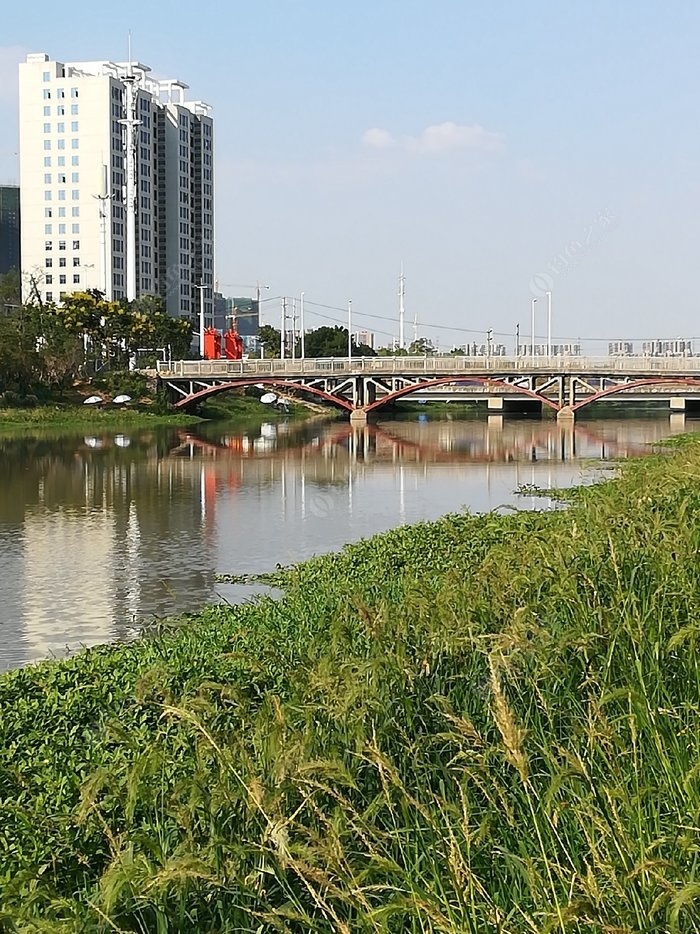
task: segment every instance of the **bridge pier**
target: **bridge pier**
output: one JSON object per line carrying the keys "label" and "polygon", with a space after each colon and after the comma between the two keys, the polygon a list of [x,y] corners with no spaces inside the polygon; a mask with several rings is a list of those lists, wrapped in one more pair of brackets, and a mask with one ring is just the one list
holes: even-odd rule
{"label": "bridge pier", "polygon": [[362,426],[367,424],[368,420],[367,412],[361,408],[355,408],[350,413],[350,423],[354,426]]}
{"label": "bridge pier", "polygon": [[568,422],[573,423],[575,419],[575,413],[573,409],[570,405],[566,405],[558,410],[557,415],[557,422]]}

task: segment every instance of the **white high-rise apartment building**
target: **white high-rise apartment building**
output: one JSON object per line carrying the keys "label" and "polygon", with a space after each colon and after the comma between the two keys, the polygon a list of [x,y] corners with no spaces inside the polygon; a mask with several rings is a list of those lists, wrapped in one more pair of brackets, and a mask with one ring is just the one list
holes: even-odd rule
{"label": "white high-rise apartment building", "polygon": [[137,63],[92,62],[60,63],[39,52],[20,64],[20,135],[21,245],[25,298],[57,303],[72,292],[98,288],[111,300],[131,300],[148,294],[164,297],[169,314],[198,320],[204,295],[204,323],[209,326],[213,317],[213,123],[208,104],[184,99],[187,86],[178,80],[154,80],[147,66]]}

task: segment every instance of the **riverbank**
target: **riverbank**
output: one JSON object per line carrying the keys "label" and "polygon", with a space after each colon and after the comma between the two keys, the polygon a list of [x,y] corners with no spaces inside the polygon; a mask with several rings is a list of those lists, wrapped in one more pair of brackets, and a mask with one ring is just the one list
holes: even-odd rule
{"label": "riverbank", "polygon": [[23,930],[35,930],[32,918],[53,930],[375,932],[696,931],[700,732],[700,671],[694,645],[700,634],[700,446],[693,441],[666,455],[625,463],[619,480],[574,492],[569,510],[474,517],[458,515],[388,533],[279,574],[287,596],[248,607],[214,607],[136,644],[92,650],[73,658],[17,671],[0,677],[0,907]]}
{"label": "riverbank", "polygon": [[255,423],[291,418],[296,420],[312,416],[313,412],[301,405],[290,405],[287,411],[278,407],[262,405],[257,398],[238,394],[230,394],[230,398],[218,397],[203,405],[199,416],[154,405],[153,400],[122,406],[86,406],[81,396],[33,407],[0,408],[0,430],[49,427],[54,428],[148,428],[158,426],[186,426],[211,421],[229,421],[241,423]]}

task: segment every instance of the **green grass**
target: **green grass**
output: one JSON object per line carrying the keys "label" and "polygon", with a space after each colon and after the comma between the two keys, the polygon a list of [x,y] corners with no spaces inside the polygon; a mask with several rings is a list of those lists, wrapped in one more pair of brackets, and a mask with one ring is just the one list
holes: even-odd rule
{"label": "green grass", "polygon": [[462,515],[400,529],[282,572],[286,599],[233,608],[212,608],[136,644],[87,651],[76,657],[12,672],[0,679],[0,898],[6,926],[24,931],[259,932],[619,933],[700,932],[700,446],[688,444],[666,455],[626,463],[618,480],[581,490],[566,510],[477,517]]}
{"label": "green grass", "polygon": [[59,406],[52,405],[33,408],[12,408],[0,409],[0,430],[9,429],[47,427],[70,427],[77,426],[94,428],[129,427],[149,427],[157,425],[186,425],[198,423],[203,420],[185,413],[149,411],[142,408],[136,409],[117,408],[111,409],[95,409],[94,407],[69,405]]}

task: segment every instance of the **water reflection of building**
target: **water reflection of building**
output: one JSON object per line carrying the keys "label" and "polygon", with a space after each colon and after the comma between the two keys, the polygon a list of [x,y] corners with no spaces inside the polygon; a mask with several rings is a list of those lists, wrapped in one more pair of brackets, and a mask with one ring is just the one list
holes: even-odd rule
{"label": "water reflection of building", "polygon": [[0,595],[7,598],[0,603],[0,667],[64,651],[66,645],[94,644],[130,636],[145,620],[195,610],[213,597],[214,558],[204,516],[199,478],[167,456],[169,445],[162,445],[155,435],[148,441],[128,448],[111,437],[63,440],[52,443],[36,441],[4,442],[0,470]]}
{"label": "water reflection of building", "polygon": [[116,531],[111,517],[107,511],[94,509],[87,512],[61,508],[54,511],[38,506],[28,512],[25,518],[23,532],[23,577],[22,598],[23,636],[31,657],[38,658],[61,651],[65,645],[96,644],[114,639],[114,558],[116,547]]}

